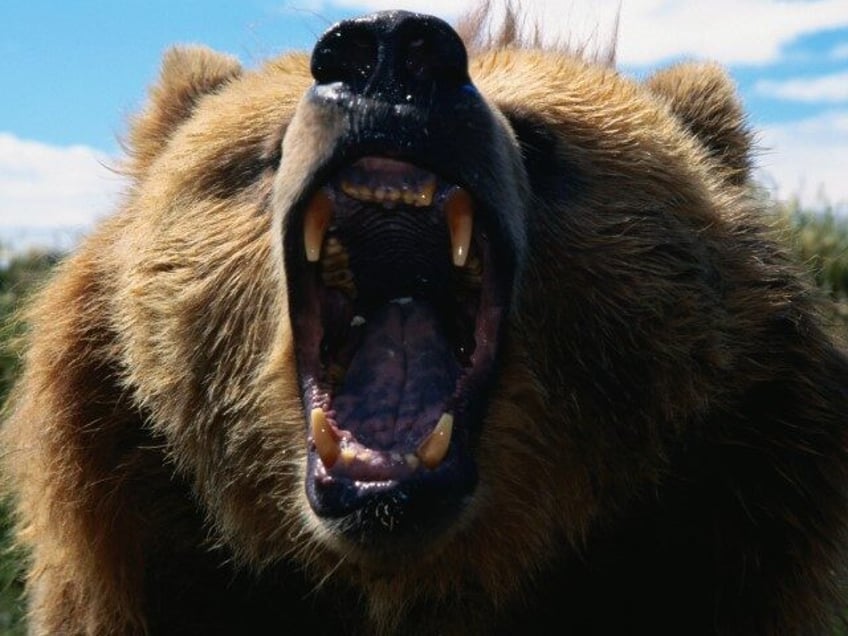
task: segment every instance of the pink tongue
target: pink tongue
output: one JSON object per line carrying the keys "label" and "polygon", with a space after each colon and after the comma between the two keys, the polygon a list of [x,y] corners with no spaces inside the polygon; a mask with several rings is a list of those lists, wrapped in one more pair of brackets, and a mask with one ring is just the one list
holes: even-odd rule
{"label": "pink tongue", "polygon": [[395,302],[387,304],[368,319],[361,345],[353,357],[342,386],[332,401],[338,426],[353,433],[359,442],[369,447],[382,450],[397,449],[401,451],[413,450],[432,429],[445,409],[454,390],[460,369],[430,304],[420,301],[409,301],[402,304]]}

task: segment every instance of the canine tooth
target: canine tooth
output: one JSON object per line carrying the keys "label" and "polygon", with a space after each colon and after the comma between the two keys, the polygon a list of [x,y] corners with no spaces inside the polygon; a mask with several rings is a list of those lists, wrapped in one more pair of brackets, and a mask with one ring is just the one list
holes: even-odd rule
{"label": "canine tooth", "polygon": [[434,469],[442,462],[448,451],[451,438],[454,418],[451,414],[443,413],[433,430],[424,440],[419,446],[416,452],[417,456],[428,469]]}
{"label": "canine tooth", "polygon": [[317,262],[320,257],[324,237],[332,216],[332,203],[324,191],[319,190],[311,199],[304,218],[304,243],[307,260],[311,262]]}
{"label": "canine tooth", "polygon": [[330,469],[336,462],[340,454],[340,448],[339,439],[331,427],[322,408],[318,407],[312,409],[310,416],[313,439],[319,456],[326,469]]}
{"label": "canine tooth", "polygon": [[468,192],[462,188],[457,188],[451,192],[445,204],[445,211],[447,223],[451,238],[453,264],[458,267],[463,267],[467,261],[473,226],[473,203]]}

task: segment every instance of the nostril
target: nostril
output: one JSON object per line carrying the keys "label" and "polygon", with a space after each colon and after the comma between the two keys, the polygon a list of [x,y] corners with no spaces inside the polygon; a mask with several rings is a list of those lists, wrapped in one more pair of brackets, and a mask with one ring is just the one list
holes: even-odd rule
{"label": "nostril", "polygon": [[396,56],[399,61],[399,77],[423,87],[428,84],[437,84],[441,85],[445,82],[467,81],[467,55],[464,45],[453,29],[442,21],[434,17],[412,14],[399,25],[396,45]]}
{"label": "nostril", "polygon": [[316,45],[311,59],[311,73],[319,84],[327,84],[335,82],[346,82],[356,89],[361,89],[371,77],[376,67],[379,53],[377,38],[366,28],[353,22],[342,22],[323,36]]}
{"label": "nostril", "polygon": [[410,42],[406,48],[406,53],[404,57],[406,71],[408,75],[419,81],[427,79],[432,75],[432,68],[433,52],[431,42],[423,37],[420,37]]}

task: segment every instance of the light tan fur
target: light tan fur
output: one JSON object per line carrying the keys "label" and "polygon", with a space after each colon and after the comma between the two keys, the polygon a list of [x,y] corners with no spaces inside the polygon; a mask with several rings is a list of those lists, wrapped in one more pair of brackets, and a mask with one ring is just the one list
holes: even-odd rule
{"label": "light tan fur", "polygon": [[[558,156],[567,157],[581,193],[570,202],[533,194],[527,209],[528,263],[507,330],[502,367],[476,451],[480,485],[453,531],[397,568],[328,533],[303,496],[305,445],[280,247],[283,219],[337,134],[299,103],[311,80],[305,55],[286,55],[249,72],[227,57],[199,48],[169,52],[145,110],[133,121],[126,170],[133,180],[123,203],[64,263],[27,313],[29,347],[2,434],[5,469],[17,502],[18,540],[32,551],[27,584],[33,633],[143,633],[147,627],[143,580],[147,559],[164,545],[218,551],[237,566],[260,573],[283,562],[304,570],[317,595],[338,585],[357,590],[365,609],[364,632],[485,633],[501,609],[531,602],[537,575],[562,559],[579,559],[594,529],[605,527],[666,483],[681,439],[700,439],[713,411],[768,374],[777,357],[762,356],[767,317],[782,312],[804,325],[811,314],[804,284],[791,282],[765,294],[759,281],[795,276],[778,249],[764,238],[749,191],[750,141],[730,80],[715,66],[681,65],[639,84],[608,67],[550,50],[504,45],[481,50],[471,59],[471,77],[490,105],[511,117],[530,116],[556,134]],[[772,624],[799,627],[810,615],[826,617],[828,579],[821,566],[836,553],[816,538],[794,581],[776,582]],[[650,372],[623,372],[646,401],[614,394],[604,403],[594,383],[643,354],[650,357]],[[708,262],[728,284],[719,300],[689,270]],[[826,347],[824,335],[815,335],[802,348]],[[821,471],[842,474],[836,458]]]}

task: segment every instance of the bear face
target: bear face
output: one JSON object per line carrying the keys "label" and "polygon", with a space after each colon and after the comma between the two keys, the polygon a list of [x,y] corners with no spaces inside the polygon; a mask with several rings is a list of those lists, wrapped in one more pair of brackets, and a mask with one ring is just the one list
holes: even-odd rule
{"label": "bear face", "polygon": [[730,82],[716,66],[687,64],[664,71],[640,84],[597,62],[511,41],[471,52],[446,23],[428,16],[390,11],[338,24],[321,37],[311,55],[288,54],[253,71],[206,49],[176,49],[166,56],[158,85],[130,132],[129,190],[119,211],[95,230],[33,303],[27,362],[3,432],[8,473],[16,495],[21,541],[33,550],[28,592],[36,632],[273,632],[300,620],[324,632],[493,633],[557,624],[577,632],[776,633],[823,629],[839,606],[836,572],[844,526],[846,360],[819,326],[807,286],[765,229],[750,183],[750,136]]}

